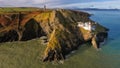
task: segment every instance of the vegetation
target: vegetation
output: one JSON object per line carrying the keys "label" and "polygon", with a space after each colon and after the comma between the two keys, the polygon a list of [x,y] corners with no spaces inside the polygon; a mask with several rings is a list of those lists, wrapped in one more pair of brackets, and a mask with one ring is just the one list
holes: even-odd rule
{"label": "vegetation", "polygon": [[0,68],[33,68],[40,67],[38,66],[42,56],[43,52],[44,51],[46,46],[45,46],[46,44],[42,42],[45,40],[38,39],[34,39],[29,41],[24,42],[20,41],[22,42],[13,42],[1,43],[0,46]]}
{"label": "vegetation", "polygon": [[51,11],[46,11],[48,12],[43,12],[38,15],[34,17],[37,21],[42,21],[40,20],[47,21],[48,21],[49,17],[50,19]]}
{"label": "vegetation", "polygon": [[[101,59],[101,58],[105,58],[101,55],[98,55],[101,53],[98,53],[92,46],[91,48],[89,44],[85,44],[80,47],[75,53],[71,53],[69,57],[68,56],[66,60],[65,60],[63,64],[62,64],[59,62],[54,62],[56,61],[50,62],[44,62],[44,63],[41,61],[43,54],[44,49],[46,48],[46,44],[42,42],[44,41],[40,39],[35,39],[25,42],[13,42],[1,43],[0,46],[0,68],[80,68],[78,67],[87,68],[99,68],[103,67],[99,65],[103,65],[108,63],[102,63],[102,61],[107,61],[107,59],[105,60],[97,61]],[[93,62],[96,62],[96,64],[93,64]],[[95,66],[97,67],[93,67],[93,65]],[[111,66],[110,64],[109,68]]]}
{"label": "vegetation", "polygon": [[71,64],[72,59],[75,63],[75,61],[79,61],[77,60],[73,60],[75,57],[73,59],[71,56],[71,59],[67,61],[65,61],[65,63],[61,65],[61,64],[56,63],[58,62],[51,62],[53,63],[48,62],[44,62],[44,63],[40,60],[42,60],[43,52],[46,47],[46,45],[43,41],[45,40],[37,39],[35,39],[25,42],[20,41],[22,42],[13,42],[1,43],[0,46],[0,68],[57,68],[55,67],[60,68],[58,67],[62,68],[60,67],[65,68],[69,68],[72,66],[68,64],[70,63]]}
{"label": "vegetation", "polygon": [[1,7],[0,9],[0,13],[7,13],[12,12],[12,13],[25,11],[37,11],[38,9],[39,8],[35,8],[31,7],[29,8],[23,7],[18,7],[20,8],[16,7],[4,7],[6,8],[2,7],[4,8]]}
{"label": "vegetation", "polygon": [[104,32],[108,31],[108,29],[97,23],[96,25],[95,23],[95,29],[96,27],[95,31],[92,32],[96,34],[100,32]]}

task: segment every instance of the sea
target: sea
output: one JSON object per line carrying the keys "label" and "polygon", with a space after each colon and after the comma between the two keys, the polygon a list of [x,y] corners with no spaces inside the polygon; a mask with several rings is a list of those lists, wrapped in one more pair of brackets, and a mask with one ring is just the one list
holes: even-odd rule
{"label": "sea", "polygon": [[[85,55],[81,57],[83,57],[84,60],[81,61],[81,63],[84,62],[86,63],[78,67],[83,68],[120,68],[120,11],[118,10],[109,11],[103,10],[102,11],[98,10],[87,10],[84,12],[87,12],[93,15],[90,18],[94,21],[95,21],[108,28],[109,30],[109,35],[107,40],[106,43],[101,46],[100,50],[96,51],[98,50],[92,50],[95,48],[89,48],[85,50],[86,52],[83,51],[83,55]],[[90,57],[84,58],[85,57],[88,56]]]}

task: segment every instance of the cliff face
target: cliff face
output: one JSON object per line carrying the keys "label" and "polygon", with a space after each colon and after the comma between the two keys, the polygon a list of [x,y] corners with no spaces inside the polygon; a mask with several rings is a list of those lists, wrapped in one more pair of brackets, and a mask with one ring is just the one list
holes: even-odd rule
{"label": "cliff face", "polygon": [[[40,36],[45,36],[49,39],[46,40],[48,40],[45,51],[44,52],[43,61],[59,60],[64,59],[65,59],[65,55],[69,53],[71,51],[75,49],[77,49],[78,46],[83,43],[89,41],[93,44],[95,48],[97,48],[99,47],[99,43],[103,41],[107,36],[107,31],[109,30],[97,23],[95,24],[95,22],[89,19],[90,14],[83,12],[70,10],[58,9],[56,10],[45,10],[30,12],[23,12],[14,14],[8,13],[9,14],[5,13],[0,15],[0,42],[15,41],[24,41],[32,39],[42,37]],[[83,22],[81,23],[88,22],[88,21],[96,25],[96,29],[93,31],[89,31],[84,29],[80,27],[78,27],[78,22]]]}

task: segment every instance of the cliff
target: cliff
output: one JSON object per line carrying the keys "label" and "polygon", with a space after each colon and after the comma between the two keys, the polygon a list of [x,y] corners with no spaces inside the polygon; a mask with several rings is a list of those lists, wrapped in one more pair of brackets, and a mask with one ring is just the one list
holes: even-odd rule
{"label": "cliff", "polygon": [[[52,9],[42,10],[42,9],[38,11],[25,12],[7,13],[0,14],[0,42],[17,41],[25,41],[30,40],[36,38],[41,38],[39,37],[45,36],[47,37],[46,42],[47,42],[45,52],[44,50],[43,61],[61,60],[65,59],[65,55],[70,53],[71,51],[76,49],[83,43],[87,42],[91,42],[95,48],[99,48],[100,41],[101,42],[103,42],[106,37],[107,39],[107,33],[108,29],[93,21],[89,19],[90,15],[90,14],[84,12],[71,10],[59,9]],[[89,31],[84,29],[80,27],[78,27],[78,22],[83,22],[81,23],[90,22],[97,28],[93,31]]]}

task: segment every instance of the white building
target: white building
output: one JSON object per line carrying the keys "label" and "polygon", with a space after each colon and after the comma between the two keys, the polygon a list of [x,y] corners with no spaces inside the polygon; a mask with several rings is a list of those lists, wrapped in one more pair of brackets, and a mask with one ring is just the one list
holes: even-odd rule
{"label": "white building", "polygon": [[89,30],[90,31],[95,30],[95,26],[94,25],[93,26],[91,22],[87,22],[83,23],[84,22],[78,22],[78,27],[81,27],[85,29],[85,30]]}

